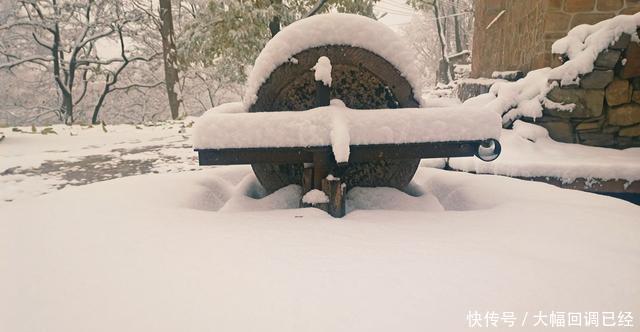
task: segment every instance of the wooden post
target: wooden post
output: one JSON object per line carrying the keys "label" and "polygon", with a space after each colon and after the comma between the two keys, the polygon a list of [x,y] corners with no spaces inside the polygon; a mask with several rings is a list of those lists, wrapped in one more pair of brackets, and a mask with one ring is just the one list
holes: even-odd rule
{"label": "wooden post", "polygon": [[322,179],[322,191],[328,196],[329,200],[327,212],[332,216],[337,218],[341,218],[345,216],[346,212],[345,191],[346,185],[341,182],[340,178],[331,177]]}
{"label": "wooden post", "polygon": [[302,196],[300,202],[300,207],[310,207],[311,205],[312,204],[307,204],[302,201],[302,197],[307,193],[313,189],[314,189],[314,185],[313,184],[314,178],[313,165],[311,164],[306,164],[305,162],[305,166],[303,171],[302,186]]}
{"label": "wooden post", "polygon": [[326,85],[325,85],[323,81],[316,81],[317,88],[316,89],[316,107],[330,106],[330,87]]}
{"label": "wooden post", "polygon": [[303,194],[307,193],[308,192],[313,189],[314,189],[313,182],[314,179],[313,174],[313,164],[306,164],[305,162],[305,166],[303,170],[302,187]]}
{"label": "wooden post", "polygon": [[322,181],[329,173],[329,157],[326,152],[318,151],[313,151],[313,189],[322,190]]}

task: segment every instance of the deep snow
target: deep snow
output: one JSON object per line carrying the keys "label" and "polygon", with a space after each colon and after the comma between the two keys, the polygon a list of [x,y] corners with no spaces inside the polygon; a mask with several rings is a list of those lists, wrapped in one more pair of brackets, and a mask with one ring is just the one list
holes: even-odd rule
{"label": "deep snow", "polygon": [[339,221],[314,208],[298,209],[299,187],[290,186],[264,198],[249,167],[235,166],[175,174],[145,175],[68,188],[48,195],[0,205],[0,330],[5,331],[273,331],[463,331],[468,323],[465,317],[470,310],[514,311],[520,315],[543,311],[640,311],[640,219],[640,207],[616,199],[497,176],[476,175],[425,168],[419,170],[409,190],[412,196],[387,188],[351,190],[349,197],[350,214]]}

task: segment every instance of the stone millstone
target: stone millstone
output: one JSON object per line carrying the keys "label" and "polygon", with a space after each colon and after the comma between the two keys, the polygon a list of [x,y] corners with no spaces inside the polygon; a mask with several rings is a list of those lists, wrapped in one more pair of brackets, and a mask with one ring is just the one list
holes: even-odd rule
{"label": "stone millstone", "polygon": [[[272,72],[269,78],[259,89],[256,102],[250,107],[249,112],[290,111],[304,111],[314,108],[316,86],[314,72],[310,70],[321,56],[328,56],[332,65],[332,74],[331,99],[341,99],[348,108],[360,109],[403,108],[420,106],[413,96],[413,90],[410,84],[392,64],[375,54],[361,48],[346,46],[322,46],[305,50],[293,56],[299,61],[295,64],[290,62],[282,64]],[[408,185],[416,172],[420,159],[392,160],[378,162],[352,163],[345,167],[341,176],[348,189],[358,186],[369,187],[393,187],[402,189]],[[253,164],[252,167],[258,179],[267,191],[271,192],[290,184],[302,184],[303,164]]]}

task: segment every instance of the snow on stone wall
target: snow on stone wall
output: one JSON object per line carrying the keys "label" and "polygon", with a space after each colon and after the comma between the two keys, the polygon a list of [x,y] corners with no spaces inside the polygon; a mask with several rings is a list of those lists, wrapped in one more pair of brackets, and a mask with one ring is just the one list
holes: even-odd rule
{"label": "snow on stone wall", "polygon": [[[471,77],[489,77],[493,71],[520,70],[526,72],[540,68],[559,65],[559,61],[551,52],[551,43],[566,35],[569,30],[581,24],[593,24],[620,15],[634,14],[640,11],[640,2],[633,0],[549,0],[541,1],[503,0],[475,0],[474,5],[475,31],[473,41],[473,68]],[[506,11],[488,28],[489,24],[502,10]]]}
{"label": "snow on stone wall", "polygon": [[640,13],[633,15],[622,15],[591,25],[579,25],[553,44],[552,48],[565,62],[554,68],[547,67],[531,71],[524,78],[514,82],[499,81],[492,85],[490,93],[466,100],[465,105],[482,105],[502,115],[504,127],[508,127],[518,118],[539,124],[548,130],[552,138],[560,142],[577,143],[596,146],[623,148],[640,146]]}

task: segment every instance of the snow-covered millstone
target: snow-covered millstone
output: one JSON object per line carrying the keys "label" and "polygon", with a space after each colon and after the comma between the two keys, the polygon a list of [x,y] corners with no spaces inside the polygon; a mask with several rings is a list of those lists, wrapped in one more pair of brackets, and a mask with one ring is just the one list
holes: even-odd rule
{"label": "snow-covered millstone", "polygon": [[[396,160],[475,155],[486,161],[494,160],[500,153],[500,146],[497,140],[500,132],[500,117],[492,112],[463,108],[413,109],[409,108],[401,109],[355,110],[347,108],[340,100],[333,100],[329,106],[298,112],[224,113],[213,110],[204,115],[197,123],[193,140],[201,165],[251,164],[255,166],[267,163],[283,164],[296,163],[302,165],[309,163],[298,183],[304,187],[305,192],[312,189],[322,189],[329,198],[328,212],[334,217],[343,217],[345,212],[344,194],[348,187],[357,187],[357,182],[349,182],[349,165],[378,161],[384,162]],[[328,178],[335,171],[342,179]],[[373,180],[382,175],[372,173]]]}
{"label": "snow-covered millstone", "polygon": [[[301,64],[300,59],[297,54],[310,49],[330,45],[339,45],[363,49],[373,53],[386,60],[404,76],[413,87],[421,88],[421,78],[415,67],[415,57],[411,48],[407,47],[398,35],[386,25],[370,18],[352,14],[332,13],[330,14],[315,15],[305,19],[299,20],[287,26],[269,41],[259,55],[249,76],[247,89],[244,100],[247,109],[256,102],[259,96],[259,91],[278,67],[296,58],[295,64]],[[420,89],[414,89],[413,98],[420,100]],[[337,58],[329,56],[334,65]],[[312,66],[319,57],[314,57]]]}
{"label": "snow-covered millstone", "polygon": [[[347,14],[327,14],[299,21],[287,27],[267,44],[258,57],[248,83],[248,92],[244,101],[249,112],[236,114],[212,111],[202,117],[197,125],[194,143],[201,165],[222,165],[250,163],[258,179],[269,193],[292,184],[303,185],[304,191],[321,188],[329,198],[328,212],[335,217],[344,217],[344,192],[355,187],[390,187],[405,189],[416,171],[421,158],[477,155],[488,162],[499,155],[500,117],[494,113],[467,108],[430,110],[420,108],[416,96],[420,86],[412,79],[416,74],[409,48],[398,43],[399,38],[387,27],[374,20]],[[329,174],[337,174],[342,180],[332,182],[323,178]],[[313,167],[303,168],[304,163],[313,163]],[[487,150],[479,147],[488,143]]]}
{"label": "snow-covered millstone", "polygon": [[[302,111],[325,105],[329,99],[341,99],[349,108],[360,109],[414,108],[420,106],[420,75],[415,69],[413,52],[389,27],[372,19],[355,15],[334,13],[315,16],[295,22],[285,28],[269,41],[257,59],[248,80],[247,90],[244,101],[247,112]],[[418,167],[419,159],[372,161],[347,166],[349,185],[405,187]],[[284,164],[263,163],[251,164],[261,183],[271,192],[290,184],[300,184],[303,168],[301,164]],[[336,130],[334,137],[338,143],[349,141],[342,130]],[[338,159],[345,161],[348,157],[347,144],[343,144]],[[323,82],[325,87],[330,87],[331,91],[324,91],[315,81]],[[316,96],[321,97],[323,102],[316,101]]]}

